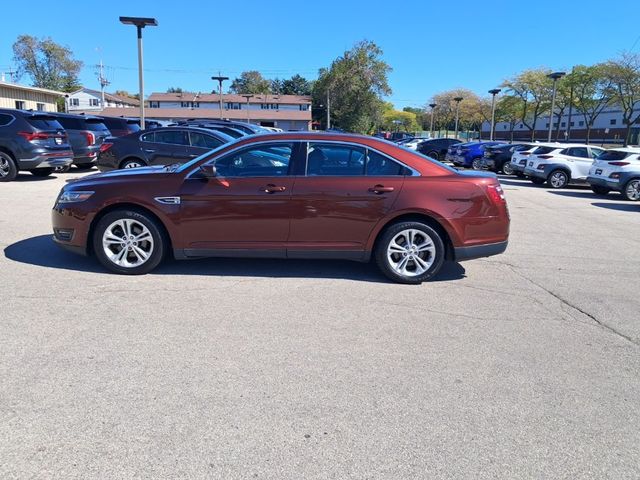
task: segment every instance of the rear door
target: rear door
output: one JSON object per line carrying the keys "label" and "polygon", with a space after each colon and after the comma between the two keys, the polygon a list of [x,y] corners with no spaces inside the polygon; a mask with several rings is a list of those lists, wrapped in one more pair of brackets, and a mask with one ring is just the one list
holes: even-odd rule
{"label": "rear door", "polygon": [[188,158],[187,148],[189,145],[188,131],[184,130],[171,130],[156,130],[148,133],[142,136],[143,141],[142,150],[146,160],[149,165],[166,165],[174,163],[184,163]]}
{"label": "rear door", "polygon": [[347,255],[362,252],[374,227],[391,209],[403,185],[406,168],[388,157],[358,145],[345,143],[307,142],[306,147],[306,168],[296,179],[292,194],[292,215],[287,253],[291,257],[305,256],[312,252],[342,251]]}
{"label": "rear door", "polygon": [[567,149],[566,152],[567,160],[571,163],[572,177],[576,179],[582,179],[588,176],[589,169],[593,162],[593,159],[590,154],[587,146],[583,147],[572,147]]}

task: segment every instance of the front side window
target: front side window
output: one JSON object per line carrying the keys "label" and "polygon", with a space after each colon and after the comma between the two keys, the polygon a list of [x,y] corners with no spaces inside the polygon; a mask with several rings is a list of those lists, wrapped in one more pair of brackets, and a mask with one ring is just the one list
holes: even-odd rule
{"label": "front side window", "polygon": [[155,133],[155,143],[162,143],[180,145],[189,145],[189,141],[187,137],[187,132],[181,131],[161,131]]}
{"label": "front side window", "polygon": [[250,147],[216,160],[215,162],[217,174],[224,177],[258,177],[287,176],[290,162],[293,150],[293,145],[289,143],[277,143]]}
{"label": "front side window", "polygon": [[223,143],[221,141],[211,136],[196,132],[189,132],[191,146],[195,147],[204,148],[208,148],[215,149]]}
{"label": "front side window", "polygon": [[308,144],[307,159],[307,175],[312,176],[353,176],[364,175],[365,169],[365,148],[331,144],[325,144],[312,142]]}
{"label": "front side window", "polygon": [[144,142],[154,142],[155,140],[155,133],[153,132],[151,132],[141,136],[141,140]]}
{"label": "front side window", "polygon": [[586,147],[573,147],[575,148],[571,148],[567,149],[567,155],[577,157],[584,158],[588,158],[589,156],[588,152]]}

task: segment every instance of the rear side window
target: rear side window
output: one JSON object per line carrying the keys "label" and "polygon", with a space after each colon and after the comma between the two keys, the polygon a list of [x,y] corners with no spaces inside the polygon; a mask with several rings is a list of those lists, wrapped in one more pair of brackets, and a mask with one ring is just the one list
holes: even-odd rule
{"label": "rear side window", "polygon": [[367,150],[367,158],[366,175],[371,176],[399,176],[405,174],[406,168],[402,165],[385,156],[371,150]]}
{"label": "rear side window", "polygon": [[208,148],[215,149],[223,143],[221,141],[211,136],[196,132],[189,132],[191,146],[196,147],[204,148]]}
{"label": "rear side window", "polygon": [[58,120],[61,125],[66,129],[73,130],[84,130],[85,128],[84,124],[84,120],[71,117],[59,117]]}
{"label": "rear side window", "polygon": [[0,127],[5,126],[9,124],[13,121],[13,116],[12,116],[8,114],[0,114]]}
{"label": "rear side window", "polygon": [[600,154],[597,158],[598,160],[611,161],[624,160],[627,156],[632,155],[628,152],[611,150],[609,151],[605,151]]}
{"label": "rear side window", "polygon": [[307,175],[314,176],[355,176],[364,175],[365,163],[365,152],[364,148],[331,144],[313,143],[309,143],[307,155]]}
{"label": "rear side window", "polygon": [[108,130],[106,126],[102,121],[94,120],[89,120],[89,119],[85,121],[86,127],[87,130],[94,131],[106,131]]}
{"label": "rear side window", "polygon": [[62,126],[55,118],[46,116],[32,116],[26,118],[27,122],[34,128],[40,130],[61,130],[64,128]]}
{"label": "rear side window", "polygon": [[155,132],[155,143],[162,143],[180,145],[189,145],[189,141],[187,137],[187,132],[183,131],[161,131]]}

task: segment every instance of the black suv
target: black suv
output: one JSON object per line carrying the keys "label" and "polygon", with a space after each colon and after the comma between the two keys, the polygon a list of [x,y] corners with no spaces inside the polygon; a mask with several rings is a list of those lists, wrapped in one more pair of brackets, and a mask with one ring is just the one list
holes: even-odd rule
{"label": "black suv", "polygon": [[98,116],[103,122],[113,137],[119,137],[140,131],[139,120],[120,117],[116,117]]}
{"label": "black suv", "polygon": [[102,172],[121,168],[133,168],[151,165],[165,165],[186,162],[235,139],[221,132],[202,128],[188,127],[164,127],[147,130],[121,137],[111,139],[105,143],[98,158],[97,166]]}
{"label": "black suv", "polygon": [[101,118],[89,116],[59,113],[54,113],[55,117],[65,130],[68,136],[71,147],[74,153],[74,157],[73,164],[79,169],[90,169],[95,165],[98,153],[105,139],[111,136],[111,134],[103,122]]}
{"label": "black suv", "polygon": [[459,140],[450,138],[435,138],[425,140],[418,144],[417,151],[422,154],[440,161],[444,160],[448,148],[456,144],[463,143]]}
{"label": "black suv", "polygon": [[67,167],[73,162],[73,154],[66,133],[61,125],[51,113],[11,109],[0,109],[0,182],[7,182],[15,179],[19,170],[29,171],[36,176],[48,176],[58,167]]}

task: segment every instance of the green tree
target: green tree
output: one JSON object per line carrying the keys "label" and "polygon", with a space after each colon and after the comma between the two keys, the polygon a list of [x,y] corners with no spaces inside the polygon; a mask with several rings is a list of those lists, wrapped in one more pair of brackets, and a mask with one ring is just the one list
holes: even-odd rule
{"label": "green tree", "polygon": [[427,130],[429,127],[429,118],[427,113],[424,108],[410,107],[404,107],[402,111],[409,112],[415,114],[417,123],[420,130]]}
{"label": "green tree", "polygon": [[383,119],[382,128],[391,131],[395,130],[398,131],[402,130],[408,132],[416,132],[420,128],[416,120],[416,114],[412,112],[395,110],[391,104],[386,105],[383,114]]}
{"label": "green tree", "polygon": [[115,95],[117,95],[132,98],[139,100],[139,93],[132,94],[125,90],[117,90],[115,93]]}
{"label": "green tree", "polygon": [[269,81],[263,77],[261,73],[257,71],[246,71],[241,73],[241,74],[238,78],[234,79],[230,87],[230,92],[238,94],[267,94],[271,93],[271,85]]}
{"label": "green tree", "polygon": [[546,76],[552,71],[545,68],[525,70],[514,77],[503,82],[502,87],[507,89],[507,94],[520,98],[523,104],[522,117],[520,120],[526,128],[530,130],[531,134],[531,141],[535,140],[535,125],[542,113],[549,111],[552,91],[552,80]]}
{"label": "green tree", "polygon": [[180,87],[169,87],[166,91],[166,93],[183,93],[183,89]]}
{"label": "green tree", "polygon": [[297,74],[288,79],[275,79],[271,81],[271,90],[274,94],[287,95],[311,95],[312,91],[312,83],[305,78]]}
{"label": "green tree", "polygon": [[333,125],[348,131],[363,133],[369,133],[383,123],[383,102],[380,96],[392,94],[386,77],[392,68],[381,59],[382,51],[375,43],[365,40],[356,44],[353,48],[334,60],[329,68],[320,70],[318,80],[314,83],[313,98],[317,119],[324,123],[328,99],[330,103],[331,118]]}
{"label": "green tree", "polygon": [[507,123],[511,142],[514,142],[514,131],[517,124],[521,122],[524,115],[524,103],[522,99],[518,97],[509,95],[505,95],[496,100],[495,113],[495,122],[503,122]]}
{"label": "green tree", "polygon": [[640,55],[627,53],[617,59],[606,62],[603,67],[607,78],[613,91],[613,98],[622,110],[623,116],[623,123],[626,129],[624,141],[624,145],[627,146],[629,142],[632,125],[640,119],[640,111],[633,109],[640,101]]}
{"label": "green tree", "polygon": [[17,66],[18,78],[25,74],[31,77],[32,86],[67,92],[79,89],[78,75],[83,65],[81,61],[74,59],[72,51],[68,47],[57,44],[50,37],[40,38],[28,35],[20,35],[13,45],[14,60]]}
{"label": "green tree", "polygon": [[[451,130],[455,130],[455,124],[456,110],[458,110],[458,123],[459,131],[472,128],[480,128],[483,119],[481,105],[481,99],[472,91],[465,89],[456,89],[438,93],[434,95],[429,103],[435,103],[436,105],[434,112],[434,129],[439,130],[443,129],[447,131]],[[453,98],[462,97],[459,106]]]}

